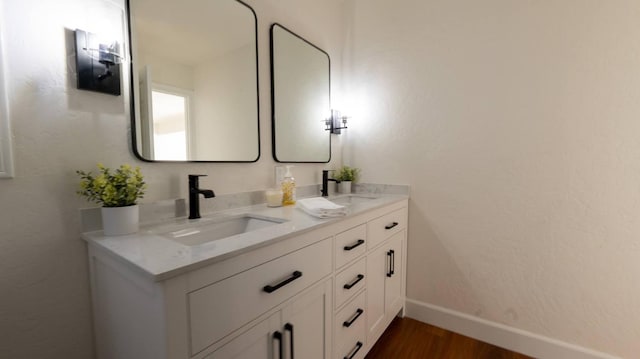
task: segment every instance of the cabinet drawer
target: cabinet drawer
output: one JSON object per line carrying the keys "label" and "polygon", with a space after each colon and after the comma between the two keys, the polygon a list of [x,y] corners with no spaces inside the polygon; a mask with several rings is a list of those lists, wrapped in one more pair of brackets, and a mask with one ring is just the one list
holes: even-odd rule
{"label": "cabinet drawer", "polygon": [[366,223],[359,226],[348,230],[337,235],[336,236],[336,243],[335,254],[336,262],[335,267],[340,268],[366,252]]}
{"label": "cabinet drawer", "polygon": [[188,294],[188,300],[191,338],[191,350],[192,356],[258,316],[286,300],[330,273],[332,269],[331,252],[332,245],[331,238],[327,239],[273,260]]}
{"label": "cabinet drawer", "polygon": [[366,262],[364,257],[361,260],[350,266],[340,273],[335,276],[335,307],[338,308],[356,294],[361,289],[365,287],[366,280],[365,276],[366,270]]}
{"label": "cabinet drawer", "polygon": [[[365,344],[366,330],[365,292],[364,291],[335,315],[335,329],[334,333],[335,341],[335,352],[337,358],[342,358],[347,356],[355,350],[358,342]],[[357,354],[354,358],[360,357]]]}
{"label": "cabinet drawer", "polygon": [[406,208],[402,208],[377,218],[367,223],[367,235],[368,239],[367,248],[371,249],[384,241],[384,240],[406,228],[407,218]]}

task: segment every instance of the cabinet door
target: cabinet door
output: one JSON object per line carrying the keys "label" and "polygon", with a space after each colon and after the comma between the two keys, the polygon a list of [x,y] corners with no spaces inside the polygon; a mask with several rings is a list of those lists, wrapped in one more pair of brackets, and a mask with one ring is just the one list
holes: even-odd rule
{"label": "cabinet door", "polygon": [[332,307],[331,309],[332,285],[331,280],[320,284],[309,292],[301,296],[283,309],[283,328],[285,347],[285,359],[329,359],[331,344],[330,335]]}
{"label": "cabinet door", "polygon": [[[206,359],[268,359],[281,358],[280,351],[282,347],[284,353],[283,333],[280,331],[280,319],[281,313],[277,312],[268,318],[257,324],[248,330],[206,357]],[[279,331],[280,338],[273,337]]]}
{"label": "cabinet door", "polygon": [[368,254],[367,258],[366,285],[367,306],[366,310],[367,314],[367,343],[374,343],[385,329],[384,319],[385,313],[385,284],[386,276],[389,270],[389,249],[387,245],[383,246]]}
{"label": "cabinet door", "polygon": [[404,231],[401,231],[390,238],[378,249],[370,253],[367,257],[367,341],[371,343],[375,342],[384,331],[393,318],[403,306],[403,251]]}
{"label": "cabinet door", "polygon": [[384,247],[389,248],[390,256],[387,260],[391,260],[390,266],[392,274],[385,277],[385,314],[387,317],[387,322],[393,319],[393,318],[403,306],[403,297],[402,286],[404,274],[403,271],[403,249],[404,231],[403,231],[393,236],[389,241],[389,245]]}

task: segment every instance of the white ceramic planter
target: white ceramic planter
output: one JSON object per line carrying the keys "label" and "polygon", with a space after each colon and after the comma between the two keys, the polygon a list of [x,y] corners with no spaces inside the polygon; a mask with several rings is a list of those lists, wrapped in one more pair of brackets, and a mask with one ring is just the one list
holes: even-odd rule
{"label": "white ceramic planter", "polygon": [[139,228],[139,205],[132,205],[134,206],[118,207],[102,207],[102,218],[104,234],[107,236],[115,236],[136,233]]}
{"label": "white ceramic planter", "polygon": [[350,181],[340,181],[338,185],[339,192],[345,194],[350,194],[351,192],[351,188],[352,182]]}

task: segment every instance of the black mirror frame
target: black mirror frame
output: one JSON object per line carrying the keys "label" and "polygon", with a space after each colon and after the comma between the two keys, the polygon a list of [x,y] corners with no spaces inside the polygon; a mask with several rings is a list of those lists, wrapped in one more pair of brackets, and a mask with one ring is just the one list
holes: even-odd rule
{"label": "black mirror frame", "polygon": [[326,55],[328,60],[329,88],[329,102],[331,105],[331,60],[329,54],[325,51],[292,31],[279,23],[273,23],[270,28],[270,61],[271,93],[271,107],[272,141],[272,156],[275,161],[281,163],[330,163],[332,155],[331,138],[329,131],[327,134],[327,138],[329,142],[329,156],[327,161],[286,161],[278,159],[276,152],[276,139],[275,90],[274,51],[274,28],[277,26],[298,38]]}
{"label": "black mirror frame", "polygon": [[130,61],[130,71],[129,75],[130,79],[130,114],[131,136],[131,147],[135,157],[145,162],[156,163],[255,163],[261,158],[261,148],[260,113],[259,59],[258,30],[258,21],[256,13],[252,7],[240,0],[233,0],[249,9],[253,15],[254,19],[255,51],[256,56],[255,60],[256,66],[256,86],[257,134],[258,152],[257,156],[254,160],[240,161],[216,161],[194,160],[177,161],[165,160],[152,160],[144,158],[139,152],[136,143],[135,104],[134,91],[135,81],[134,76],[133,41],[131,26],[130,0],[125,0],[126,20],[128,40],[128,54]]}

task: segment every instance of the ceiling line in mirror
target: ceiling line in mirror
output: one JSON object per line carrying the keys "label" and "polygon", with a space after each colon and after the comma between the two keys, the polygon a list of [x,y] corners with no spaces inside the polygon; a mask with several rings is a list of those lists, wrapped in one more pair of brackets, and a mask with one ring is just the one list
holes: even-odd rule
{"label": "ceiling line in mirror", "polygon": [[259,99],[257,25],[257,16],[250,6],[239,0],[190,0],[186,1],[160,0],[126,0],[131,66],[131,104],[130,108],[133,153],[141,160],[153,162],[255,162],[260,158]]}
{"label": "ceiling line in mirror", "polygon": [[271,26],[270,37],[272,108],[272,131],[273,157],[277,162],[298,163],[328,163],[331,158],[331,141],[329,131],[325,130],[326,120],[331,116],[330,93],[330,57],[325,51],[281,25],[276,23]]}

